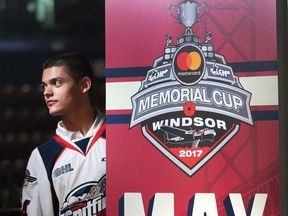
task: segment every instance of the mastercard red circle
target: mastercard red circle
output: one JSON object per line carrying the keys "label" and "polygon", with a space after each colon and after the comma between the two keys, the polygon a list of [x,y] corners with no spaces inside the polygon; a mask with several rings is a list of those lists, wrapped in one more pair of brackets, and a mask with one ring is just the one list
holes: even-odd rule
{"label": "mastercard red circle", "polygon": [[177,67],[178,66],[180,70],[188,70],[187,60],[186,60],[189,54],[187,52],[184,52],[180,53],[177,57],[177,61],[176,59],[177,63]]}
{"label": "mastercard red circle", "polygon": [[177,65],[179,69],[184,71],[189,69],[193,71],[198,69],[201,65],[201,57],[199,53],[194,51],[193,51],[189,53],[187,52],[183,52],[178,55],[176,61]]}

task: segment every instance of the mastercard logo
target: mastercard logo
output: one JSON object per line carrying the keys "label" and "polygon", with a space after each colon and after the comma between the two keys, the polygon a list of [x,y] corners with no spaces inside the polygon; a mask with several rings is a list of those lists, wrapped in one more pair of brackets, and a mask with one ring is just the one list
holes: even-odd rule
{"label": "mastercard logo", "polygon": [[183,52],[178,55],[176,61],[176,63],[179,69],[184,71],[189,69],[193,71],[198,70],[201,65],[202,60],[200,55],[198,52],[194,51],[190,52]]}
{"label": "mastercard logo", "polygon": [[199,47],[193,44],[188,44],[180,47],[177,50],[174,55],[172,62],[172,70],[175,77],[179,82],[185,85],[194,85],[200,81],[204,75],[205,71],[205,66],[206,64],[204,55]]}

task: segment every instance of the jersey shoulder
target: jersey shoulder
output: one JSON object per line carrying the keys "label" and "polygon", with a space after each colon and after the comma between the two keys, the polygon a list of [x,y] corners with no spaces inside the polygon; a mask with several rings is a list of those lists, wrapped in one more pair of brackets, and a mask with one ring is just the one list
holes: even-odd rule
{"label": "jersey shoulder", "polygon": [[51,180],[51,174],[53,167],[53,166],[59,155],[65,148],[65,147],[56,141],[54,137],[53,136],[50,140],[43,144],[38,147],[37,148],[41,157],[47,172],[49,180]]}

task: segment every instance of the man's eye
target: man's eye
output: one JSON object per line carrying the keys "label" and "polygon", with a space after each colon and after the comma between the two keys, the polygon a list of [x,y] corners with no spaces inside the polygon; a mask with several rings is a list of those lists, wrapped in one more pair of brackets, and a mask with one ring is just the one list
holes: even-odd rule
{"label": "man's eye", "polygon": [[56,86],[61,86],[62,85],[62,81],[60,80],[56,80],[55,83]]}

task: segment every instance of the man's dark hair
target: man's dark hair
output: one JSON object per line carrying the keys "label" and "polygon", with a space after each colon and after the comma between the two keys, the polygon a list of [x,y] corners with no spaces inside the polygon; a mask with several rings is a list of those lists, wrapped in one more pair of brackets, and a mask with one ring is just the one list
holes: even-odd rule
{"label": "man's dark hair", "polygon": [[75,79],[76,82],[79,82],[82,78],[87,77],[89,77],[91,81],[91,87],[89,91],[90,101],[91,99],[95,81],[94,72],[91,65],[89,61],[78,53],[73,51],[71,52],[65,52],[56,54],[49,58],[43,63],[42,68],[44,70],[50,68],[54,66],[63,66],[66,68],[66,72]]}

